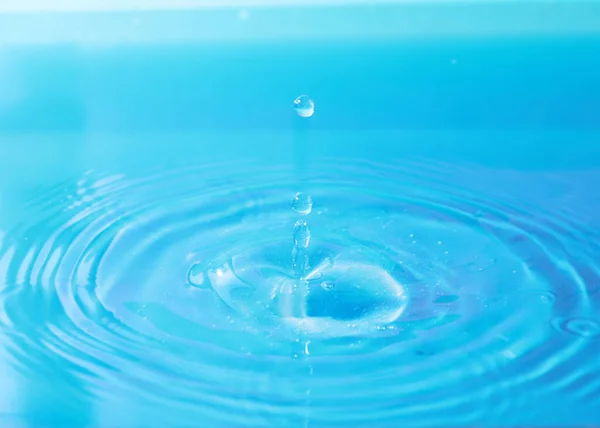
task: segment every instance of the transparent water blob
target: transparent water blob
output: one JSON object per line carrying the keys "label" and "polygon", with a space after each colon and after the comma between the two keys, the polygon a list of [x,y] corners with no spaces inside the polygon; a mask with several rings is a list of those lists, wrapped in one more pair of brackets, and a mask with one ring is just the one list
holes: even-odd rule
{"label": "transparent water blob", "polygon": [[306,215],[310,213],[312,209],[313,203],[311,196],[300,193],[297,193],[292,200],[292,209],[298,213],[302,215]]}
{"label": "transparent water blob", "polygon": [[297,114],[301,117],[307,118],[310,117],[314,114],[315,106],[314,102],[308,95],[302,95],[294,100],[294,109]]}

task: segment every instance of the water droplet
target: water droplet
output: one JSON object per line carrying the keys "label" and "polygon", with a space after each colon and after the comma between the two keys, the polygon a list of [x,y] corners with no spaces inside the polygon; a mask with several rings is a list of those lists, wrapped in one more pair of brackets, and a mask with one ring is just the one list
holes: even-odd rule
{"label": "water droplet", "polygon": [[294,100],[294,109],[299,116],[306,118],[311,117],[314,113],[315,105],[313,100],[308,96],[306,95],[302,95]]}
{"label": "water droplet", "polygon": [[306,215],[310,213],[312,209],[313,203],[311,196],[300,193],[297,193],[292,200],[292,209],[302,215]]}
{"label": "water droplet", "polygon": [[310,231],[307,222],[303,220],[300,220],[295,223],[293,230],[293,236],[294,242],[296,247],[303,248],[307,248],[309,244],[310,240]]}
{"label": "water droplet", "polygon": [[190,269],[188,273],[188,283],[195,287],[208,287],[209,285],[206,279],[203,267],[201,263],[195,263]]}

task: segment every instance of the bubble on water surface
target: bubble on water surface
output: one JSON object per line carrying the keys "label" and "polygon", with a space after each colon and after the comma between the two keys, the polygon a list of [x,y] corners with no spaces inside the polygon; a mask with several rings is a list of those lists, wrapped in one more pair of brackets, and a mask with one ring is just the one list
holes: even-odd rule
{"label": "bubble on water surface", "polygon": [[306,95],[302,95],[294,100],[294,109],[299,116],[305,118],[311,117],[314,113],[315,107],[314,101],[310,97]]}
{"label": "bubble on water surface", "polygon": [[302,193],[298,193],[293,197],[291,205],[293,210],[302,215],[306,215],[310,213],[312,209],[313,203],[311,195],[306,195]]}

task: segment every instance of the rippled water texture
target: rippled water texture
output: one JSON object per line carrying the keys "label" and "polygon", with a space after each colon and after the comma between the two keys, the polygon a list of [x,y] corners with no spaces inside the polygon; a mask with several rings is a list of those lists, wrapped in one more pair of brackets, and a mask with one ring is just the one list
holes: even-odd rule
{"label": "rippled water texture", "polygon": [[[298,426],[396,426],[400,423],[446,426],[502,421],[508,424],[534,420],[558,396],[557,415],[576,402],[600,408],[599,231],[567,210],[573,202],[565,192],[564,207],[552,209],[534,194],[560,194],[561,179],[553,174],[515,172],[433,163],[378,164],[334,159],[310,165],[302,190],[287,165],[258,168],[249,163],[180,168],[154,173],[108,176],[95,169],[56,185],[37,188],[20,222],[0,236],[0,329],[8,365],[23,379],[14,405],[34,426],[49,417],[76,426]],[[310,223],[309,271],[300,282],[292,269],[293,225],[301,219]],[[290,208],[290,201],[299,189],[312,195],[312,212],[304,217]]]}

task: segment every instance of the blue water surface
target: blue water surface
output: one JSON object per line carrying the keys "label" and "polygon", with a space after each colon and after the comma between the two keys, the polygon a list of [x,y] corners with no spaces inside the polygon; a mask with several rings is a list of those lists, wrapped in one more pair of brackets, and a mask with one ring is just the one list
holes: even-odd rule
{"label": "blue water surface", "polygon": [[[426,31],[365,38],[321,30],[339,7],[305,30],[314,37],[149,40],[103,43],[100,38],[14,41],[17,30],[44,21],[43,34],[59,34],[62,27],[86,30],[75,15],[49,23],[47,15],[6,15],[0,54],[0,421],[2,427],[349,427],[450,426],[567,426],[600,424],[600,196],[600,34],[568,34],[559,15],[541,31],[430,34]],[[310,226],[306,271],[295,273],[293,227],[300,220]],[[402,9],[373,6],[352,16],[372,28],[391,11],[401,17]],[[294,112],[293,99],[307,93],[315,100],[315,115],[303,119]],[[309,214],[292,210],[292,198],[300,191],[314,202]],[[141,16],[124,12],[100,17],[105,22],[128,22]],[[250,11],[243,19],[249,22],[261,12]],[[192,25],[181,11],[181,24]]]}

